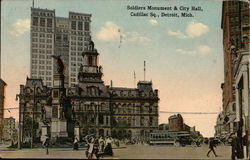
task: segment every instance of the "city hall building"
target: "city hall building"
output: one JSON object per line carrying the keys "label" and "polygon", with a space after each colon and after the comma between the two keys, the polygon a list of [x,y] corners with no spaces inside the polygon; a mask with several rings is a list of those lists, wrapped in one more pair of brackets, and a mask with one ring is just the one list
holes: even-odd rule
{"label": "city hall building", "polygon": [[102,79],[103,74],[103,70],[99,63],[99,54],[95,48],[94,44],[91,40],[82,54],[83,58],[83,65],[79,66],[78,79],[78,83],[73,87],[64,87],[64,74],[55,73],[53,76],[53,87],[46,86],[42,79],[27,78],[25,85],[20,85],[20,96],[21,132],[22,142],[31,140],[35,141],[41,139],[45,134],[49,135],[53,140],[62,137],[70,137],[77,136],[82,137],[91,134],[95,134],[99,136],[110,136],[114,137],[120,135],[124,135],[124,137],[142,140],[146,138],[150,133],[158,129],[158,105],[159,99],[158,94],[158,90],[153,88],[151,81],[138,81],[137,88],[117,87],[106,85]]}

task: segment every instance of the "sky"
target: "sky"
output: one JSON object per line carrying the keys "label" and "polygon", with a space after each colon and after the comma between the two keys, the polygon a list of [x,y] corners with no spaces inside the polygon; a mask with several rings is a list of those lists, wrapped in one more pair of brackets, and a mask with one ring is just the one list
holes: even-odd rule
{"label": "sky", "polygon": [[[41,8],[55,9],[56,16],[63,17],[68,17],[69,11],[92,14],[91,31],[92,40],[95,42],[95,46],[100,54],[100,64],[103,68],[104,74],[103,80],[107,86],[112,79],[113,86],[122,87],[134,87],[134,72],[136,73],[136,81],[144,80],[143,64],[146,60],[146,80],[152,80],[154,89],[158,89],[160,98],[159,107],[159,111],[182,112],[220,112],[222,105],[222,93],[220,85],[223,81],[223,54],[221,22],[222,1],[194,0],[156,0],[152,1],[144,0],[70,0],[34,0],[34,6]],[[18,107],[18,101],[16,101],[16,94],[19,94],[20,84],[25,84],[26,78],[29,74],[30,58],[30,19],[32,0],[3,0],[1,11],[1,52],[2,56],[1,77],[7,84],[5,98],[5,108],[9,108]],[[214,126],[216,123],[216,114],[205,114],[199,115],[183,114],[184,122],[190,126],[196,126],[196,130],[200,131],[203,135],[209,137],[214,135]],[[167,11],[131,10],[126,9],[128,5],[146,7],[151,5],[156,7],[172,7],[176,6],[178,10]],[[193,17],[151,17],[149,12],[153,12],[160,16],[162,12],[167,13],[192,13]],[[159,123],[168,123],[168,117],[173,114],[160,112]],[[5,117],[13,116],[18,119],[18,109],[5,112]],[[149,16],[131,16],[131,12],[144,12],[149,13]],[[201,7],[203,11],[190,11],[191,6]],[[189,11],[179,10],[189,6]],[[122,36],[122,42],[119,41]]]}

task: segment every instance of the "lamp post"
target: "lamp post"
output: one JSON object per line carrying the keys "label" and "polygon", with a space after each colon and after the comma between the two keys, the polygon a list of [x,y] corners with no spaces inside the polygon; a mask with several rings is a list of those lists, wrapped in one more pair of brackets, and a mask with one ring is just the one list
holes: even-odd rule
{"label": "lamp post", "polygon": [[33,144],[34,132],[34,115],[35,101],[35,93],[36,85],[37,85],[35,81],[32,81],[33,89],[33,100],[32,115],[32,124],[31,128],[32,126],[31,133],[31,148],[33,148]]}
{"label": "lamp post", "polygon": [[22,124],[21,123],[23,122],[22,117],[23,111],[22,113],[21,102],[21,96],[22,95],[18,94],[16,96],[16,101],[17,101],[19,97],[19,116],[18,131],[18,149],[21,149],[22,148],[21,144],[22,140]]}

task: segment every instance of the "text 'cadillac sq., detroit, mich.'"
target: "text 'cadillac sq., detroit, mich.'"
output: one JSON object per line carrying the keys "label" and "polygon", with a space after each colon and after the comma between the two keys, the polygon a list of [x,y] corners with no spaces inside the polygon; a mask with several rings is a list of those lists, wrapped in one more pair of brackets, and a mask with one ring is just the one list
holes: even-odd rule
{"label": "text 'cadillac sq., detroit, mich.'", "polygon": [[152,17],[156,18],[163,17],[177,17],[175,18],[184,17],[195,17],[195,14],[198,12],[203,12],[203,8],[200,6],[145,6],[131,5],[127,5],[126,9],[129,11],[129,15],[133,17]]}

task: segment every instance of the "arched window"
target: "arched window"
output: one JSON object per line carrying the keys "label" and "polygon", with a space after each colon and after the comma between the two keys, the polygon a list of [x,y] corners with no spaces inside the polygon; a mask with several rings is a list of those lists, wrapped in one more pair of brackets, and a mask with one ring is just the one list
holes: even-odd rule
{"label": "arched window", "polygon": [[41,92],[42,92],[40,87],[37,87],[36,92],[37,90],[37,94],[41,94]]}
{"label": "arched window", "polygon": [[37,102],[36,107],[36,112],[41,112],[41,103],[39,102]]}
{"label": "arched window", "polygon": [[30,94],[31,92],[31,90],[28,86],[26,89],[25,87],[25,92],[26,94]]}

